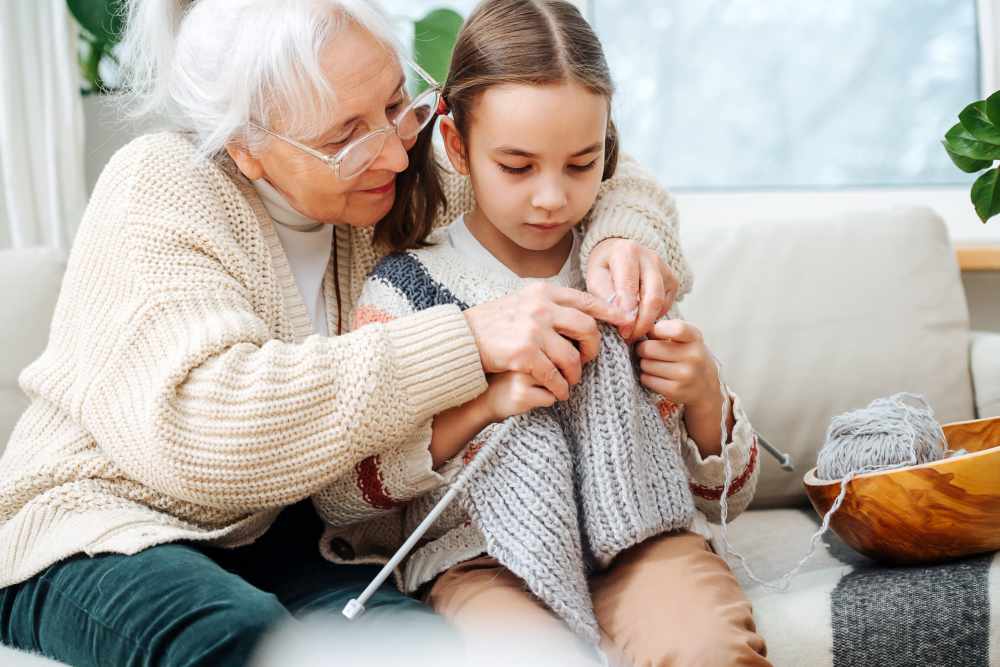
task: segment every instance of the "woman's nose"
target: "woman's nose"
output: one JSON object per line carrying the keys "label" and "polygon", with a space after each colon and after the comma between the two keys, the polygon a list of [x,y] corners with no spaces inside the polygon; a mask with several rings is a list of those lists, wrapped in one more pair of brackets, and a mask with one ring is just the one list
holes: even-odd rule
{"label": "woman's nose", "polygon": [[376,170],[388,170],[397,173],[401,173],[408,167],[409,161],[407,150],[399,137],[396,133],[390,132],[382,148],[382,150],[370,168]]}

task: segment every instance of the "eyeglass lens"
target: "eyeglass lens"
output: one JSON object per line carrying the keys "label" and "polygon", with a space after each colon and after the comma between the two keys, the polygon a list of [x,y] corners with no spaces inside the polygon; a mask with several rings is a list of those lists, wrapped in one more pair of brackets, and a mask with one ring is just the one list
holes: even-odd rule
{"label": "eyeglass lens", "polygon": [[[434,117],[438,98],[437,92],[432,90],[423,92],[417,99],[402,115],[395,120],[399,136],[402,141],[411,141],[425,128]],[[351,147],[343,156],[340,163],[340,178],[349,179],[361,173],[373,163],[383,148],[386,138],[386,133],[378,133]]]}

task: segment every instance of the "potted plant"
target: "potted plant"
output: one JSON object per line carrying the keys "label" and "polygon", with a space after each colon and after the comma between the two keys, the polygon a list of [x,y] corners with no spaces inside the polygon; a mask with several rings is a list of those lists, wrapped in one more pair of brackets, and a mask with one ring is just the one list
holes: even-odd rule
{"label": "potted plant", "polygon": [[987,169],[973,184],[971,190],[971,199],[978,216],[984,223],[1000,212],[1000,169],[994,166],[995,161],[1000,160],[1000,90],[986,99],[970,103],[959,115],[959,122],[947,132],[942,142],[947,153],[958,168],[967,173],[975,173]]}
{"label": "potted plant", "polygon": [[[124,25],[124,0],[67,0],[68,7],[80,27],[80,67],[85,84],[82,90],[84,95],[117,92],[117,83],[110,83],[102,73],[102,66],[115,68],[118,64],[114,54],[114,48],[119,42]],[[436,9],[414,22],[413,54],[417,63],[437,80],[442,82],[446,76],[455,39],[463,21],[460,15],[449,9]],[[426,84],[418,80],[415,85],[419,88]]]}

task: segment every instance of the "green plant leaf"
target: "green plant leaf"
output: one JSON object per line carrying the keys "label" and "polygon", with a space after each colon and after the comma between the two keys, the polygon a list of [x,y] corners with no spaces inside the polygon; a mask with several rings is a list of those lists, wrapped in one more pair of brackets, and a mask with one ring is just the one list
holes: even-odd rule
{"label": "green plant leaf", "polygon": [[67,0],[67,4],[76,21],[93,37],[95,42],[110,46],[116,44],[120,39],[124,24],[124,13],[123,0]]}
{"label": "green plant leaf", "polygon": [[966,130],[960,122],[949,130],[945,136],[945,144],[949,154],[953,153],[960,156],[977,160],[987,160],[991,161],[1000,159],[1000,145],[991,144],[979,140]]}
{"label": "green plant leaf", "polygon": [[951,151],[948,146],[947,142],[943,141],[941,142],[952,161],[962,171],[968,173],[975,173],[989,167],[993,164],[990,160],[978,160],[959,155]]}
{"label": "green plant leaf", "polygon": [[[414,40],[413,49],[415,61],[437,81],[442,84],[446,79],[453,49],[457,36],[463,22],[461,15],[451,9],[436,9],[414,23]],[[427,87],[424,82],[420,81],[415,92],[419,93]]]}
{"label": "green plant leaf", "polygon": [[987,112],[987,103],[983,101],[978,101],[970,104],[958,115],[962,126],[977,140],[993,144],[1000,144],[1000,128],[991,121]]}
{"label": "green plant leaf", "polygon": [[986,112],[989,119],[993,125],[1000,127],[1000,90],[991,95],[985,100],[986,104]]}
{"label": "green plant leaf", "polygon": [[992,217],[1000,212],[1000,171],[995,168],[986,172],[976,180],[971,189],[971,199],[978,216],[984,223]]}

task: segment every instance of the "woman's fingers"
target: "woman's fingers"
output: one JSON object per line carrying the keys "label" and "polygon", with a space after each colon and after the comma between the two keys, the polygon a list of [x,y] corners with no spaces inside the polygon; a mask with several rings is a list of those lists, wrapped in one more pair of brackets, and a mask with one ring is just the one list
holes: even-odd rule
{"label": "woman's fingers", "polygon": [[600,345],[600,332],[597,325],[597,321],[592,317],[574,308],[557,306],[554,311],[553,327],[556,332],[576,342],[581,364],[584,364],[597,357]]}
{"label": "woman's fingers", "polygon": [[637,313],[640,286],[642,275],[640,257],[637,244],[631,244],[635,248],[627,247],[610,257],[609,267],[614,287],[617,305],[628,315],[630,320],[634,320]]}
{"label": "woman's fingers", "polygon": [[532,356],[532,362],[527,370],[533,378],[535,383],[549,391],[559,400],[566,400],[569,396],[569,385],[558,368],[541,349],[537,349]]}
{"label": "woman's fingers", "polygon": [[570,341],[554,331],[548,331],[542,346],[546,356],[559,370],[562,376],[570,386],[578,383],[582,375],[581,353]]}
{"label": "woman's fingers", "polygon": [[555,304],[574,309],[586,314],[593,318],[618,326],[630,323],[633,318],[628,316],[622,309],[598,298],[593,294],[570,288],[562,287],[548,286],[547,289],[551,290],[551,299]]}
{"label": "woman's fingers", "polygon": [[647,259],[642,260],[641,287],[638,315],[635,324],[628,339],[633,340],[645,336],[652,328],[655,322],[661,317],[666,314],[669,309],[663,275],[660,269],[660,260],[657,258]]}

